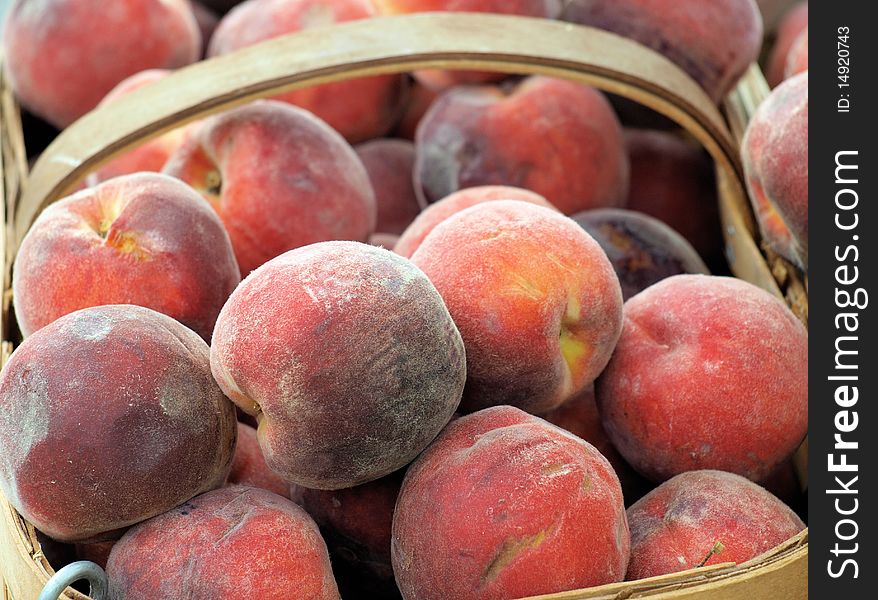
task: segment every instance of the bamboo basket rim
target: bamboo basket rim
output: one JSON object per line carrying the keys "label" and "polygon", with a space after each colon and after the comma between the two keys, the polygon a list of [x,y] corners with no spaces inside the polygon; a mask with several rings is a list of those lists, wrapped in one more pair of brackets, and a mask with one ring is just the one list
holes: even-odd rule
{"label": "bamboo basket rim", "polygon": [[[8,91],[0,98],[0,127],[3,139],[2,154],[4,210],[0,246],[4,271],[0,359],[4,364],[13,348],[8,329],[11,302],[10,273],[16,250],[35,217],[47,205],[61,198],[91,171],[121,152],[174,128],[207,115],[283,91],[364,76],[406,72],[427,67],[547,75],[581,82],[638,102],[674,120],[700,142],[715,161],[727,252],[735,274],[782,298],[796,310],[790,295],[804,302],[804,313],[796,311],[800,318],[807,318],[807,290],[792,267],[769,254],[770,266],[757,245],[758,233],[747,196],[739,153],[740,136],[765,82],[755,65],[725,102],[728,121],[693,80],[669,60],[631,40],[597,29],[543,19],[492,14],[428,13],[356,21],[287,35],[186,67],[160,81],[89,113],[62,132],[42,154],[28,177],[21,148],[6,139],[22,135],[17,109]],[[664,599],[703,598],[739,600],[752,596],[752,582],[772,576],[775,583],[807,577],[808,529],[760,557],[739,565],[719,564],[650,579],[543,596],[539,600],[650,598]],[[26,554],[32,575],[43,584],[54,572],[42,553],[33,527],[0,496],[0,558],[9,550],[6,546],[12,540],[15,552]],[[87,596],[68,588],[65,598],[87,600]]]}

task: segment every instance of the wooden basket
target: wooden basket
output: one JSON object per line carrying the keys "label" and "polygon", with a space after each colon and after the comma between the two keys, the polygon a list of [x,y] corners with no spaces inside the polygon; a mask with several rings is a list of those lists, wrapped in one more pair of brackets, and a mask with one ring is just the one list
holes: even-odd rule
{"label": "wooden basket", "polygon": [[[156,83],[91,112],[62,132],[41,156],[27,177],[18,110],[7,89],[0,91],[3,186],[6,222],[0,230],[3,272],[2,359],[4,364],[12,348],[10,272],[15,251],[41,209],[72,191],[78,182],[102,163],[144,141],[190,121],[279,92],[356,77],[432,68],[468,69],[553,76],[581,82],[640,103],[674,120],[700,142],[714,159],[729,263],[735,274],[787,300],[801,318],[807,318],[806,290],[792,267],[775,257],[765,258],[759,247],[755,221],[746,195],[739,153],[740,135],[753,109],[768,90],[755,66],[727,102],[728,121],[695,82],[669,61],[640,45],[604,31],[549,20],[482,14],[436,13],[356,21],[281,37],[185,68]],[[807,597],[807,530],[768,553],[743,565],[722,564],[655,578],[545,596],[541,600],[616,599],[629,598],[739,600],[795,600]],[[54,572],[43,554],[34,529],[0,496],[0,574],[4,599],[33,600]],[[65,598],[84,600],[88,597],[68,588]]]}

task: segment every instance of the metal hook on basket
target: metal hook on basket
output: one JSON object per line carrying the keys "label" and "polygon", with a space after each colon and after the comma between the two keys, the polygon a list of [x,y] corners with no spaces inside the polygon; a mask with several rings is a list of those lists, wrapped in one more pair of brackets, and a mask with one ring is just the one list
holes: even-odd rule
{"label": "metal hook on basket", "polygon": [[38,600],[57,600],[67,587],[77,581],[84,579],[88,581],[90,586],[89,596],[94,600],[108,600],[108,581],[105,571],[98,565],[89,561],[78,561],[65,566],[49,579],[39,596]]}

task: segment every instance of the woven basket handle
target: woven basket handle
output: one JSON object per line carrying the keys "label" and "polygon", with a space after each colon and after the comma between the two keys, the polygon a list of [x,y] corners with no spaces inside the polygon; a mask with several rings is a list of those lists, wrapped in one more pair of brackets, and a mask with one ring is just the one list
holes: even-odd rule
{"label": "woven basket handle", "polygon": [[190,121],[282,91],[363,76],[403,72],[425,68],[451,68],[547,75],[576,80],[639,102],[676,121],[702,143],[716,162],[722,185],[728,185],[736,201],[746,206],[738,149],[719,112],[701,88],[679,68],[660,55],[636,43],[604,31],[551,20],[486,14],[436,13],[361,20],[284,36],[186,67],[161,80],[91,112],[63,131],[38,159],[14,213],[13,244],[16,249],[42,208],[70,192],[85,176],[106,161],[140,143]]}

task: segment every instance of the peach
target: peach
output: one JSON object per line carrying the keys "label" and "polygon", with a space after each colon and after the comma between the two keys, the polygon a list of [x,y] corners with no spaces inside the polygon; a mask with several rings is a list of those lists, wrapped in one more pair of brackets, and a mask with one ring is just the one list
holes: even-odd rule
{"label": "peach", "polygon": [[407,227],[398,240],[394,250],[397,254],[410,258],[428,235],[437,225],[453,215],[473,206],[486,202],[500,200],[516,200],[554,209],[550,202],[538,194],[519,188],[508,186],[479,186],[458,191],[439,201],[430,205],[418,215],[416,219]]}
{"label": "peach", "polygon": [[597,381],[596,397],[602,422],[614,445],[634,468],[657,482],[689,470],[716,469],[737,473],[757,482],[793,455],[807,433],[808,340],[806,330],[782,301],[753,285],[738,279],[700,275],[677,275],[656,284],[625,302],[623,332],[609,365]]}
{"label": "peach", "polygon": [[409,92],[407,100],[401,116],[395,128],[395,137],[414,141],[417,127],[432,104],[439,97],[439,92],[429,89],[415,79],[409,84]]}
{"label": "peach", "polygon": [[[172,131],[138,146],[105,164],[89,176],[87,184],[93,185],[116,176],[141,172],[161,172],[170,155],[184,142],[192,126],[187,126]],[[136,74],[119,83],[99,104],[103,106],[138,89],[160,80],[172,72],[166,69],[151,69]]]}
{"label": "peach", "polygon": [[698,566],[729,562],[742,563],[770,550],[803,530],[806,526],[791,509],[765,489],[738,475],[719,471],[702,470],[680,474],[665,482],[628,509],[627,515],[631,533],[631,556],[626,579],[633,580],[673,573]]}
{"label": "peach", "polygon": [[245,485],[267,490],[282,496],[289,497],[289,484],[269,469],[262,454],[257,437],[257,432],[253,427],[244,423],[237,422],[237,444],[231,469],[227,481],[227,485]]}
{"label": "peach", "polygon": [[351,487],[383,477],[411,462],[443,428],[459,404],[466,375],[463,342],[438,292],[422,272],[405,259],[383,249],[353,242],[326,242],[291,251],[267,263],[242,282],[220,313],[210,351],[213,372],[222,389],[242,409],[257,416],[259,441],[268,466],[285,479],[305,487],[330,490]]}
{"label": "peach", "polygon": [[375,197],[366,170],[354,151],[344,139],[323,122],[304,110],[275,101],[260,101],[206,119],[168,160],[163,172],[181,179],[199,191],[214,207],[228,231],[241,271],[245,275],[267,261],[289,250],[322,241],[335,240],[365,241],[374,230],[376,217]]}
{"label": "peach", "polygon": [[[118,540],[110,540],[112,541],[97,542],[86,544],[76,544],[75,548],[77,560],[85,560],[93,562],[97,564],[106,570],[110,552]],[[50,562],[56,570],[60,567],[54,562]]]}
{"label": "peach", "polygon": [[600,209],[581,213],[571,217],[598,242],[612,263],[620,282],[625,300],[663,279],[677,274],[709,274],[708,269],[692,246],[680,235],[662,222],[639,212],[617,209]]}
{"label": "peach", "polygon": [[[447,11],[458,12],[493,13],[555,19],[560,15],[562,0],[373,0],[380,13],[386,15]],[[428,89],[439,91],[461,84],[474,84],[499,81],[508,76],[502,73],[464,70],[422,70],[414,73],[415,78]]]}
{"label": "peach", "polygon": [[454,421],[408,470],[400,491],[393,520],[391,555],[396,580],[405,600],[522,598],[622,581],[628,563],[630,539],[619,482],[608,461],[590,444],[544,421],[512,407],[504,406],[484,410]]}
{"label": "peach", "polygon": [[287,499],[262,489],[240,486],[232,486],[204,494],[127,532],[111,551],[107,570],[110,597],[132,600],[173,600],[183,598],[234,598],[340,600],[326,547],[316,525],[303,509]]}
{"label": "peach", "polygon": [[195,0],[190,0],[192,10],[200,31],[202,43],[201,48],[201,55],[206,56],[208,44],[215,30],[219,23],[220,17],[215,11],[203,1]]}
{"label": "peach", "polygon": [[378,233],[370,235],[369,242],[371,245],[384,248],[392,251],[399,240],[399,236],[394,234]]}
{"label": "peach", "polygon": [[[345,597],[357,595],[370,598],[398,596],[391,563],[391,530],[395,504],[406,470],[401,470],[380,479],[356,487],[332,491],[315,490],[294,486],[290,493],[292,499],[305,509],[315,520],[323,533],[333,561],[337,579]],[[345,594],[345,587],[351,588],[351,593]]]}
{"label": "peach", "polygon": [[791,48],[798,37],[808,27],[808,2],[799,2],[784,15],[777,29],[775,43],[769,55],[766,70],[766,79],[772,88],[780,84],[785,78],[785,70]]}
{"label": "peach", "polygon": [[[324,120],[352,143],[360,142],[386,134],[398,119],[405,97],[405,78],[400,75],[384,75],[315,86],[282,94],[274,99],[305,108]],[[218,56],[281,35],[332,24],[373,17],[377,13],[369,0],[247,0],[232,10],[220,23],[210,42],[208,56]]]}
{"label": "peach", "polygon": [[492,184],[523,187],[546,197],[562,212],[569,214],[592,208],[621,207],[627,195],[629,165],[624,150],[620,125],[606,98],[593,88],[568,81],[543,77],[530,77],[508,89],[495,86],[461,87],[445,92],[431,107],[419,126],[417,134],[416,187],[427,202],[433,202],[463,188]]}
{"label": "peach", "polygon": [[630,505],[653,487],[629,465],[613,446],[601,423],[595,399],[593,386],[589,386],[586,390],[575,396],[554,410],[539,416],[547,421],[571,433],[593,445],[611,464],[620,481],[626,506]]}
{"label": "peach", "polygon": [[746,131],[742,144],[742,154],[750,197],[765,241],[775,251],[806,271],[808,260],[808,76],[806,71],[787,80],[775,89],[756,111]]}
{"label": "peach", "polygon": [[142,173],[119,177],[75,194],[48,207],[38,218],[22,242],[13,271],[13,293],[17,320],[23,334],[27,336],[62,316],[79,309],[108,304],[136,304],[170,315],[209,341],[219,311],[241,279],[228,236],[216,215],[200,196],[181,182],[159,174]]}
{"label": "peach", "polygon": [[808,29],[806,27],[802,34],[796,38],[790,50],[784,73],[786,79],[798,74],[808,70]]}
{"label": "peach", "polygon": [[595,240],[572,220],[551,209],[518,201],[499,200],[474,206],[440,223],[424,240],[410,260],[427,274],[442,296],[465,342],[468,375],[461,410],[469,412],[490,406],[508,404],[535,413],[549,412],[590,385],[608,362],[621,330],[622,297],[619,282],[607,257]]}
{"label": "peach", "polygon": [[420,212],[421,208],[414,187],[412,176],[415,159],[414,145],[408,141],[392,139],[378,139],[359,145],[355,149],[369,176],[375,195],[377,207],[377,218],[376,231],[384,233],[401,234]]}
{"label": "peach", "polygon": [[753,0],[676,0],[672,2],[665,0],[572,0],[567,3],[562,19],[606,30],[631,39],[662,54],[695,80],[713,101],[718,103],[734,86],[739,78],[758,57],[762,42],[763,26],[759,9]]}
{"label": "peach", "polygon": [[5,60],[13,90],[24,105],[59,128],[65,127],[95,107],[114,86],[129,76],[150,68],[177,68],[194,62],[199,58],[201,41],[198,27],[187,0],[115,0],[112,10],[106,10],[106,0],[16,0],[9,10],[2,36]]}
{"label": "peach", "polygon": [[683,236],[709,265],[720,265],[722,261],[723,240],[713,165],[704,151],[693,142],[671,132],[637,129],[626,129],[624,134],[631,167],[631,184],[627,202],[627,209],[644,213],[661,221]]}
{"label": "peach", "polygon": [[86,309],[64,316],[29,337],[16,350],[0,377],[0,490],[13,506],[40,530],[61,541],[99,541],[112,538],[118,530],[153,517],[223,483],[230,468],[236,439],[234,409],[211,378],[208,346],[197,335],[169,317],[139,306],[113,305]]}

